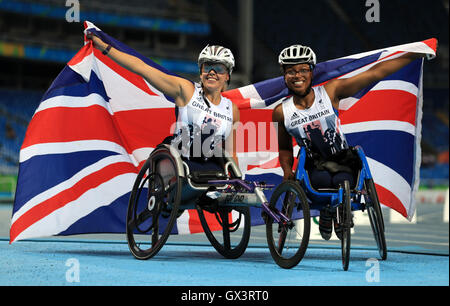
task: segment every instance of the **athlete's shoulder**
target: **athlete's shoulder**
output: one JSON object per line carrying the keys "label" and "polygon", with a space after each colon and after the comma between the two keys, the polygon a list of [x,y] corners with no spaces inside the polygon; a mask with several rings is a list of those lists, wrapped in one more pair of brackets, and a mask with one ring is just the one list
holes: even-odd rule
{"label": "athlete's shoulder", "polygon": [[283,104],[284,103],[278,103],[278,105],[273,109],[272,116],[272,120],[275,122],[280,122],[284,121]]}
{"label": "athlete's shoulder", "polygon": [[293,95],[289,95],[279,100],[280,101],[283,103],[285,103],[291,100],[292,96]]}
{"label": "athlete's shoulder", "polygon": [[288,103],[292,96],[288,96],[284,97],[280,99],[273,103],[273,104],[277,105],[274,108],[274,112],[275,110],[275,109],[279,109],[283,107],[283,103],[284,104]]}

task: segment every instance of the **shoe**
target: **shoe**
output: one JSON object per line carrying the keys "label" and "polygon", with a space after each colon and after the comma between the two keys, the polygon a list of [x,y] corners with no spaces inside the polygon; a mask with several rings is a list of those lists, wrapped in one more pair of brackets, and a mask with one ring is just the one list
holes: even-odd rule
{"label": "shoe", "polygon": [[337,217],[335,213],[332,218],[333,218],[333,223],[334,231],[339,240],[342,240],[342,227],[337,221]]}
{"label": "shoe", "polygon": [[319,230],[321,235],[324,240],[328,240],[331,238],[332,232],[332,216],[330,212],[328,210],[324,209],[325,210],[320,211],[319,225]]}

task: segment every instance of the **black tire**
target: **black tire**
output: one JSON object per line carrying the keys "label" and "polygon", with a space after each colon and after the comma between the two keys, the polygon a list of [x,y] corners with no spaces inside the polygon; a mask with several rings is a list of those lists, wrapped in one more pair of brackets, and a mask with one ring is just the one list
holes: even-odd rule
{"label": "black tire", "polygon": [[385,236],[385,230],[383,217],[381,208],[376,190],[373,179],[369,179],[365,181],[365,185],[367,193],[366,201],[366,205],[370,222],[379,253],[381,260],[387,260],[387,246]]}
{"label": "black tire", "polygon": [[[174,158],[170,154],[169,150],[160,148],[155,150],[143,165],[136,179],[130,196],[127,213],[126,230],[128,245],[131,252],[137,259],[146,260],[156,255],[166,242],[171,232],[178,213],[181,197],[182,179],[179,175]],[[164,167],[165,171],[161,172],[161,167]],[[149,248],[142,248],[148,244]],[[136,236],[144,233],[145,236]]]}
{"label": "black tire", "polygon": [[293,222],[289,225],[280,225],[272,220],[272,218],[266,215],[266,233],[269,249],[272,257],[277,264],[282,268],[289,269],[297,265],[303,258],[309,242],[311,221],[309,206],[305,193],[298,183],[294,181],[285,181],[278,186],[274,191],[270,200],[269,207],[272,211],[276,210],[280,211],[289,218],[298,216],[300,210],[303,214],[303,219]]}
{"label": "black tire", "polygon": [[344,189],[343,202],[338,209],[338,213],[340,214],[340,220],[342,231],[341,247],[342,257],[342,263],[344,271],[348,270],[350,258],[351,235],[352,219],[351,206],[351,202],[350,185],[348,181],[344,181]]}
{"label": "black tire", "polygon": [[[201,224],[206,235],[211,244],[217,251],[220,254],[226,258],[231,259],[239,258],[245,251],[248,245],[251,229],[251,220],[249,207],[219,207],[214,214],[221,228],[220,230],[216,231],[211,230],[205,216],[204,210],[197,206],[197,210]],[[231,223],[229,221],[229,215],[234,211],[238,213],[237,219]],[[242,226],[242,221],[243,223],[243,229]]]}

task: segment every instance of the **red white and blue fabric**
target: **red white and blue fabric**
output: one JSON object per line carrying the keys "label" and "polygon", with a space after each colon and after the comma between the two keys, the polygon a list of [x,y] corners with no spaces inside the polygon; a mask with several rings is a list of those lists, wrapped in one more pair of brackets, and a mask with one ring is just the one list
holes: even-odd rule
{"label": "red white and blue fabric", "polygon": [[[20,164],[10,232],[10,242],[30,238],[87,233],[124,233],[129,194],[140,167],[154,148],[168,135],[175,118],[173,99],[165,96],[142,78],[118,65],[87,42],[64,68],[44,95],[28,127],[20,153]],[[421,94],[422,60],[418,60],[400,71],[341,103],[340,117],[350,145],[360,144],[367,154],[381,202],[409,218],[414,214],[414,193],[417,188],[420,162]],[[248,138],[237,147],[241,169],[249,180],[262,180],[275,183],[281,182],[275,133],[270,123],[274,102],[286,95],[287,91],[282,78],[275,78],[223,93],[240,107],[243,127],[256,127],[252,132],[261,133],[256,140]],[[315,70],[314,84],[322,84],[333,78],[345,78],[363,71],[380,61],[398,56],[405,52],[417,52],[435,55],[436,40],[431,40],[355,55],[318,64]],[[88,21],[85,27],[119,50],[138,57],[148,64],[170,74],[174,74],[104,33]],[[197,212],[187,209],[178,219],[173,234],[188,234],[202,231]],[[259,209],[252,208],[252,225],[263,224]],[[209,216],[211,223],[216,222],[214,217]]]}

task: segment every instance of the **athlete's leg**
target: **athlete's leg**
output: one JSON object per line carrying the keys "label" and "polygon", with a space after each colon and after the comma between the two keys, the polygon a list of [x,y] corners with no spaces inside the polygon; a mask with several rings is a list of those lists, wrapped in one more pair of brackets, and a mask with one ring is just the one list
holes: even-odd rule
{"label": "athlete's leg", "polygon": [[327,171],[326,170],[322,170],[312,169],[309,173],[310,180],[311,184],[315,189],[322,188],[332,188],[332,178],[331,174]]}
{"label": "athlete's leg", "polygon": [[[332,188],[332,177],[330,173],[325,170],[320,170],[314,169],[309,173],[311,185],[316,189],[321,188]],[[328,209],[323,209],[320,211],[319,226],[319,230],[323,239],[328,240],[331,238],[332,230],[332,215]]]}
{"label": "athlete's leg", "polygon": [[354,185],[354,178],[352,174],[347,172],[339,172],[335,174],[334,174],[332,178],[332,187],[337,188],[339,188],[339,186],[343,186],[345,180],[349,181],[350,186],[353,187]]}

